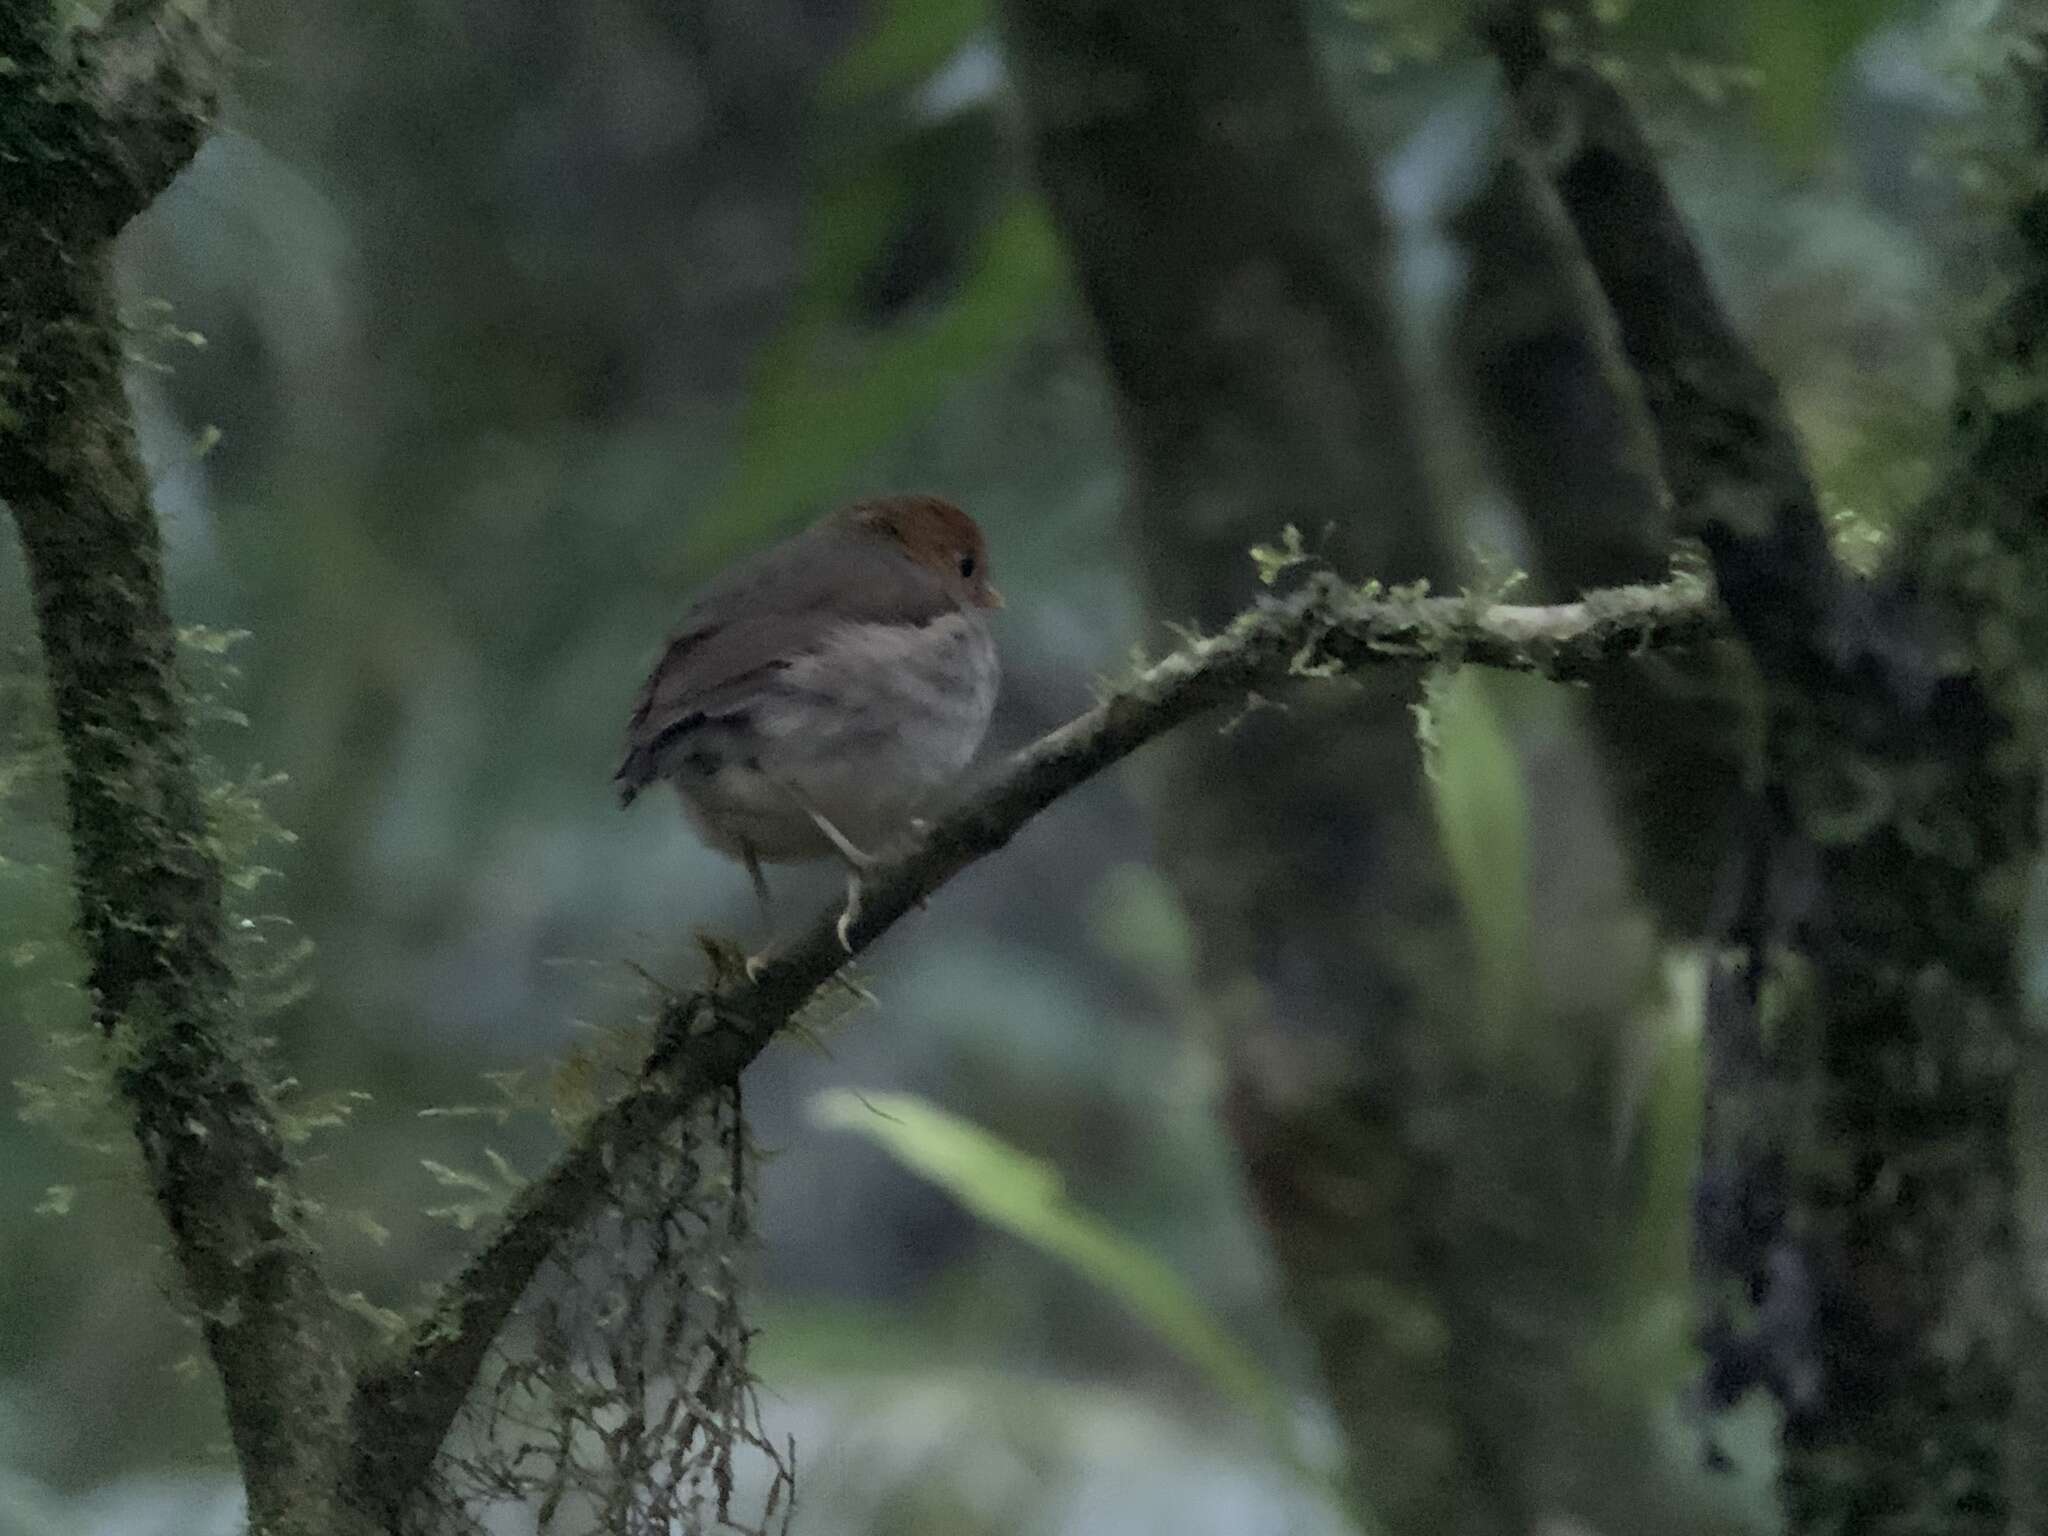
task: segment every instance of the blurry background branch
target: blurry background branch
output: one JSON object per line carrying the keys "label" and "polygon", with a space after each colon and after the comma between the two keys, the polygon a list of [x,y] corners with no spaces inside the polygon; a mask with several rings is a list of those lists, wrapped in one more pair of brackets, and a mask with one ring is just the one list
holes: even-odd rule
{"label": "blurry background branch", "polygon": [[1723,315],[1699,256],[1623,95],[1586,60],[1559,61],[1550,46],[1552,8],[1529,0],[1514,0],[1491,11],[1488,38],[1502,65],[1535,158],[1553,180],[1586,258],[1604,290],[1656,433],[1680,531],[1703,539],[1750,647],[1765,665],[1852,668],[1862,649],[1880,641],[1860,614],[1864,599],[1834,559],[1804,457],[1774,383]]}
{"label": "blurry background branch", "polygon": [[[1322,79],[1304,7],[1205,0],[1162,8],[1135,0],[1005,0],[998,8],[1041,185],[1074,269],[1116,401],[1130,473],[1124,516],[1148,608],[1155,620],[1219,624],[1246,601],[1252,580],[1239,551],[1289,520],[1324,537],[1337,568],[1450,585],[1460,540],[1443,523],[1420,434],[1420,414],[1389,289],[1394,246],[1372,158],[1347,130]],[[1440,1023],[1472,1014],[1454,890],[1410,739],[1408,686],[1390,675],[1365,680],[1361,693],[1253,716],[1228,735],[1190,736],[1161,767],[1153,826],[1163,864],[1191,921],[1224,1077],[1221,1114],[1335,1415],[1347,1491],[1394,1530],[1525,1529],[1533,1522],[1498,1455],[1497,1385],[1411,1337],[1442,1338],[1436,1306],[1456,1287],[1436,1232],[1443,1172],[1414,1129],[1443,1105]],[[1407,1330],[1380,1325],[1365,1297],[1427,1322]]]}
{"label": "blurry background branch", "polygon": [[[1605,299],[1553,188],[1518,135],[1508,134],[1489,178],[1452,220],[1452,233],[1472,263],[1450,349],[1485,446],[1524,520],[1536,593],[1559,595],[1653,578],[1664,568],[1675,532],[1655,431]],[[1672,936],[1697,935],[1705,926],[1756,737],[1747,662],[1731,644],[1654,661],[1614,678],[1585,698],[1584,707],[1635,873],[1635,888]]]}

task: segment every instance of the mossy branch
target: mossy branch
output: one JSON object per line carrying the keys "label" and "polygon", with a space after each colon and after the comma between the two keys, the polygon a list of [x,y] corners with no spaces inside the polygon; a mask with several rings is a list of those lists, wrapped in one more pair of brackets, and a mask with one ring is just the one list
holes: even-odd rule
{"label": "mossy branch", "polygon": [[732,1082],[821,987],[962,868],[999,849],[1059,798],[1147,743],[1201,713],[1300,683],[1379,667],[1469,663],[1571,680],[1591,678],[1645,652],[1697,647],[1727,635],[1724,614],[1705,585],[1693,579],[1589,594],[1580,602],[1551,606],[1489,605],[1469,598],[1387,593],[1318,573],[1290,595],[1265,601],[1214,636],[1195,640],[1130,679],[1092,709],[1012,756],[978,791],[866,879],[860,909],[841,945],[836,909],[767,955],[751,974],[670,1002],[638,1085],[586,1124],[552,1168],[527,1187],[384,1369],[367,1374],[358,1400],[359,1486],[364,1497],[400,1498],[419,1485],[497,1335],[552,1247],[604,1200],[608,1170],[643,1148],[713,1090]]}

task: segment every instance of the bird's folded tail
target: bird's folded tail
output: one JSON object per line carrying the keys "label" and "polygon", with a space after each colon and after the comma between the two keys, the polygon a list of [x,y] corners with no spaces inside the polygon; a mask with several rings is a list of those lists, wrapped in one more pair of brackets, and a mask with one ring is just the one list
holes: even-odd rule
{"label": "bird's folded tail", "polygon": [[[662,775],[664,756],[677,741],[706,722],[705,712],[694,710],[650,733],[646,730],[647,720],[644,712],[636,714],[626,755],[615,774],[622,807],[630,805],[640,791]],[[745,718],[740,715],[720,718]]]}
{"label": "bird's folded tail", "polygon": [[645,747],[637,746],[629,751],[614,775],[621,807],[631,807],[639,792],[654,779],[653,755]]}

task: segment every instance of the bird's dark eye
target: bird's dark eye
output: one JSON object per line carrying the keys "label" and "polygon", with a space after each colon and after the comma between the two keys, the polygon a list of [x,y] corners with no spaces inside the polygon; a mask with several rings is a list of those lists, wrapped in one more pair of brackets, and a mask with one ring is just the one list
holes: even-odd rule
{"label": "bird's dark eye", "polygon": [[963,579],[971,579],[975,574],[977,563],[975,556],[970,553],[961,556],[958,563],[959,572]]}

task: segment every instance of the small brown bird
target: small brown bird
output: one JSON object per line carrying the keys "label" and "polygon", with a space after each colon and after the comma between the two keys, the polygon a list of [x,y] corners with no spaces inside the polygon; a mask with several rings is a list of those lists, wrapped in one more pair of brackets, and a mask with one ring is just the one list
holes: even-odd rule
{"label": "small brown bird", "polygon": [[989,580],[984,535],[960,507],[933,495],[897,495],[856,502],[730,569],[699,593],[635,700],[617,780],[624,805],[658,778],[674,784],[685,810],[709,846],[743,862],[766,909],[765,863],[803,862],[838,854],[849,866],[849,906],[840,928],[842,940],[858,907],[858,875],[967,767],[988,726],[997,690],[998,661],[984,613],[1003,604]]}

